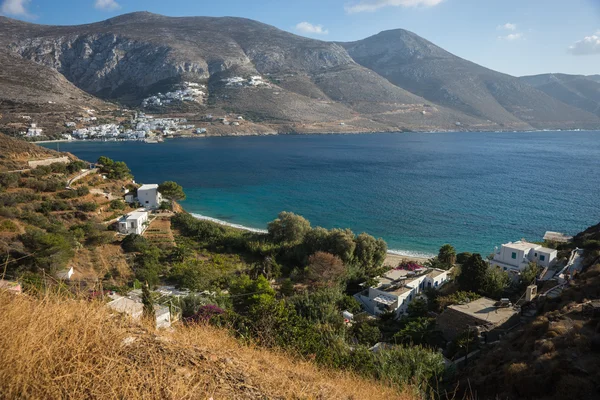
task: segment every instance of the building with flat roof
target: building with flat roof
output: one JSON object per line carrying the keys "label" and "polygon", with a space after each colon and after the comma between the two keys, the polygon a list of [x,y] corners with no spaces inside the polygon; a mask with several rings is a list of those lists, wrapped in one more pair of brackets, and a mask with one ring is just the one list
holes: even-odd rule
{"label": "building with flat roof", "polygon": [[149,214],[145,211],[136,211],[124,216],[119,219],[118,224],[118,229],[120,233],[125,234],[136,234],[140,235],[144,232],[148,225]]}
{"label": "building with flat roof", "polygon": [[509,272],[519,273],[528,266],[530,262],[534,262],[543,268],[548,268],[554,266],[557,261],[557,250],[544,247],[540,245],[522,240],[521,241],[511,242],[503,245],[495,254],[489,265],[497,267]]}
{"label": "building with flat roof", "polygon": [[394,312],[398,318],[405,314],[409,303],[415,299],[425,288],[437,288],[444,284],[449,279],[448,275],[449,271],[422,268],[421,270],[414,271],[410,271],[399,269],[393,269],[388,271],[383,275],[376,278],[377,282],[376,284],[355,295],[355,297],[363,306],[366,311],[371,314],[377,316],[387,312]]}
{"label": "building with flat roof", "polygon": [[437,317],[436,324],[447,340],[451,341],[464,332],[469,330],[476,331],[484,336],[489,341],[493,341],[497,340],[499,336],[520,323],[520,312],[517,307],[509,306],[510,307],[501,306],[496,300],[483,297],[465,304],[452,305],[448,307]]}
{"label": "building with flat roof", "polygon": [[159,184],[145,184],[137,189],[137,198],[141,205],[147,209],[155,209],[159,208],[163,200],[162,196],[158,190]]}

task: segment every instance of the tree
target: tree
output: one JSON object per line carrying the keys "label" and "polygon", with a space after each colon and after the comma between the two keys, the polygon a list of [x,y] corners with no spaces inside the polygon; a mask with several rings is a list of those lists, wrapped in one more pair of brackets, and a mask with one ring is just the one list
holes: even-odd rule
{"label": "tree", "polygon": [[407,311],[408,316],[412,318],[423,317],[427,316],[428,310],[428,304],[424,299],[418,298],[408,304]]}
{"label": "tree", "polygon": [[369,321],[364,320],[362,321],[358,321],[354,324],[352,328],[352,332],[354,336],[358,343],[370,346],[372,346],[379,342],[381,337],[381,333],[380,329]]}
{"label": "tree", "polygon": [[346,275],[347,273],[347,268],[339,257],[325,252],[318,252],[309,257],[308,265],[306,269],[306,277],[313,287],[319,288],[326,287],[333,287],[339,284]]}
{"label": "tree", "polygon": [[75,244],[72,236],[65,232],[52,232],[46,233],[41,230],[28,228],[25,234],[20,236],[20,240],[32,256],[27,260],[32,263],[34,267],[54,272],[66,266],[69,260],[73,257],[74,253],[73,249]]}
{"label": "tree", "polygon": [[149,318],[153,318],[155,313],[153,300],[149,289],[149,288],[147,281],[142,287],[142,293],[143,313],[144,317]]}
{"label": "tree", "polygon": [[463,252],[456,255],[456,262],[459,264],[464,264],[472,254],[473,253],[467,252]]}
{"label": "tree", "polygon": [[97,163],[101,165],[101,172],[105,173],[110,179],[123,179],[131,177],[131,171],[124,162],[120,161],[115,161],[105,156],[100,156]]}
{"label": "tree", "polygon": [[486,280],[488,269],[488,264],[482,259],[481,255],[476,253],[470,256],[462,266],[461,272],[457,278],[457,282],[461,290],[468,291],[480,292],[484,286]]}
{"label": "tree", "polygon": [[435,319],[431,318],[420,317],[409,321],[401,330],[394,335],[394,340],[399,344],[423,345],[428,343],[428,339],[432,337],[432,332],[435,326]]}
{"label": "tree", "polygon": [[490,297],[495,298],[499,298],[505,290],[509,287],[511,283],[511,279],[507,272],[503,271],[498,268],[488,268],[481,291]]}
{"label": "tree", "polygon": [[256,280],[252,280],[248,275],[242,275],[230,284],[229,291],[235,311],[243,315],[252,314],[272,303],[275,299],[275,291],[264,276],[259,276]]}
{"label": "tree", "polygon": [[278,218],[268,224],[268,230],[269,234],[275,242],[295,244],[302,242],[305,236],[310,229],[310,223],[303,217],[290,212],[284,212],[279,213]]}
{"label": "tree", "polygon": [[372,236],[365,233],[362,233],[355,238],[354,263],[365,271],[375,270],[380,267],[385,259],[387,251],[387,244],[381,239],[376,239]]}
{"label": "tree", "polygon": [[159,185],[158,190],[164,197],[170,200],[179,201],[187,199],[182,186],[173,181],[166,181]]}
{"label": "tree", "polygon": [[354,252],[356,245],[354,241],[354,233],[349,229],[331,229],[329,233],[327,241],[328,243],[328,247],[326,251],[339,257],[346,263],[352,263]]}
{"label": "tree", "polygon": [[535,283],[535,280],[540,272],[540,269],[536,262],[531,262],[525,267],[521,273],[520,278],[520,285],[522,289],[524,289],[531,284]]}
{"label": "tree", "polygon": [[453,267],[456,262],[456,251],[454,247],[449,244],[445,244],[439,249],[438,259],[445,268],[443,269],[449,269]]}

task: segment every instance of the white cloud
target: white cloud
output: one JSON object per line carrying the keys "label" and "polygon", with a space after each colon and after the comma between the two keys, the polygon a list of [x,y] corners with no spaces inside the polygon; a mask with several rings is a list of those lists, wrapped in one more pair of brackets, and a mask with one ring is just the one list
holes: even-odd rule
{"label": "white cloud", "polygon": [[514,34],[509,34],[505,36],[499,36],[498,39],[503,40],[511,41],[515,41],[520,39],[523,38],[523,34],[521,33],[512,33]]}
{"label": "white cloud", "polygon": [[430,7],[435,6],[443,2],[445,0],[360,0],[346,5],[345,9],[347,13],[373,12],[385,7]]}
{"label": "white cloud", "polygon": [[500,25],[496,28],[499,30],[504,30],[513,31],[517,30],[517,25],[509,22],[503,25]]}
{"label": "white cloud", "polygon": [[600,54],[600,30],[596,34],[586,37],[582,40],[576,42],[568,48],[569,52],[574,55],[585,55]]}
{"label": "white cloud", "polygon": [[330,32],[321,25],[314,25],[308,22],[301,22],[296,25],[296,30],[300,32],[309,34],[326,35]]}
{"label": "white cloud", "polygon": [[107,11],[114,10],[122,8],[121,7],[117,2],[116,0],[95,0],[95,5],[94,5],[96,9],[105,10],[109,10]]}
{"label": "white cloud", "polygon": [[27,18],[31,18],[35,17],[27,11],[27,7],[31,0],[4,0],[0,8],[0,12],[7,15],[20,16]]}

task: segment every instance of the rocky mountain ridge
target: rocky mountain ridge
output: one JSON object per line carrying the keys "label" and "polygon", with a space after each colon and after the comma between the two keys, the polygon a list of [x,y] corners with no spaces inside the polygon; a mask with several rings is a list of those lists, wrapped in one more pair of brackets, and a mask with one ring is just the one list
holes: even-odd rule
{"label": "rocky mountain ridge", "polygon": [[[360,42],[346,43],[325,42],[298,36],[258,22],[242,18],[182,17],[175,18],[143,12],[124,15],[101,22],[77,26],[47,26],[31,24],[0,17],[0,54],[7,53],[59,73],[81,90],[108,101],[116,101],[132,107],[140,107],[144,98],[171,91],[174,86],[187,82],[207,85],[207,101],[178,109],[151,109],[152,112],[182,111],[199,113],[230,112],[243,114],[255,122],[273,125],[276,131],[317,132],[343,131],[438,130],[506,130],[592,128],[600,127],[600,117],[590,112],[567,105],[515,78],[489,70],[459,58],[410,32],[400,30],[385,32]],[[266,84],[258,85],[228,85],[231,79],[250,79],[254,75]]]}

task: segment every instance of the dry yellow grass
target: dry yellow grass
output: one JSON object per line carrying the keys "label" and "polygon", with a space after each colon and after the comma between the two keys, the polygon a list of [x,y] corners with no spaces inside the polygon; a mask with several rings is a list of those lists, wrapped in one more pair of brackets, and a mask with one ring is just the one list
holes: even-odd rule
{"label": "dry yellow grass", "polygon": [[69,300],[51,296],[39,299],[23,295],[19,296],[0,293],[0,398],[73,399],[85,398],[122,399],[267,399],[413,399],[417,396],[407,391],[399,393],[388,387],[347,374],[319,369],[311,363],[294,361],[284,354],[279,354],[242,345],[223,331],[212,327],[178,327],[173,332],[156,331],[134,324],[129,320],[112,314],[100,303],[90,303],[84,300]]}

